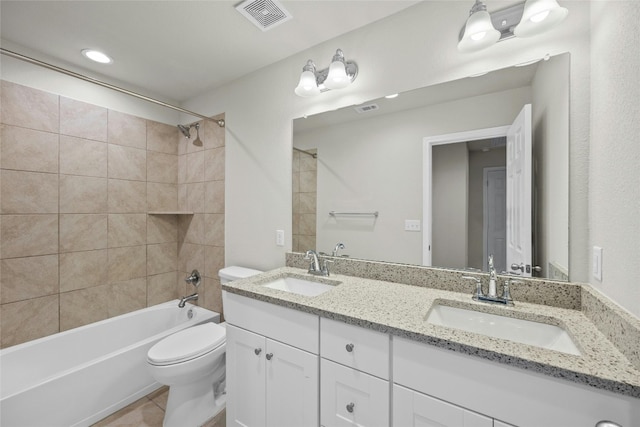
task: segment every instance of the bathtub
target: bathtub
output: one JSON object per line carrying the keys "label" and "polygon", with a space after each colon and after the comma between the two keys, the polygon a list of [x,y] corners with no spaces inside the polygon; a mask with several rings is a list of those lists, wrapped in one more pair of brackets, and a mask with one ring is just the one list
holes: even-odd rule
{"label": "bathtub", "polygon": [[181,309],[175,300],[0,350],[0,425],[8,427],[19,427],[88,426],[159,388],[161,384],[154,381],[146,367],[146,355],[150,347],[163,338],[182,329],[209,321],[219,322],[220,314],[189,304]]}

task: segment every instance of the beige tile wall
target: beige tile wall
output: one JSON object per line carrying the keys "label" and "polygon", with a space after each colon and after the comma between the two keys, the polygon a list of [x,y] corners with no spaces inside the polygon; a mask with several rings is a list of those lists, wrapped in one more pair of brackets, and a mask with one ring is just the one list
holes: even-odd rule
{"label": "beige tile wall", "polygon": [[[179,216],[178,221],[179,242],[178,247],[178,274],[181,278],[187,276],[193,269],[197,269],[204,278],[199,290],[200,303],[217,312],[222,313],[221,289],[217,274],[218,270],[224,267],[224,181],[225,139],[224,128],[220,128],[217,123],[209,121],[205,122],[201,121],[199,133],[204,145],[196,146],[182,136],[183,142],[179,144],[178,177],[177,195],[178,209],[195,212],[192,216]],[[184,284],[184,294],[193,293],[193,286]],[[192,140],[196,137],[195,127],[191,130]]]}
{"label": "beige tile wall", "polygon": [[[183,278],[195,267],[204,275],[199,304],[221,312],[221,295],[216,271],[224,264],[224,131],[214,122],[201,123],[202,148],[185,140],[174,126],[146,120],[68,98],[3,81],[0,97],[0,348],[9,346],[176,298],[193,290],[186,288]],[[194,215],[148,215],[147,211],[171,211],[192,210]]]}
{"label": "beige tile wall", "polygon": [[[292,250],[295,252],[303,252],[307,250],[316,248],[316,216],[317,194],[317,159],[310,155],[294,150],[293,153],[293,213]],[[311,153],[315,153],[318,150],[306,150]]]}

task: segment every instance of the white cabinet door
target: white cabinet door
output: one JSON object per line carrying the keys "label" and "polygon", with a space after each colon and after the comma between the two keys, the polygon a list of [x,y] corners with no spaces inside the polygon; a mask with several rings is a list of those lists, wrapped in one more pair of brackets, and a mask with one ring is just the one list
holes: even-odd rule
{"label": "white cabinet door", "polygon": [[228,426],[257,427],[265,427],[265,405],[266,387],[265,383],[266,339],[262,336],[250,332],[227,324],[226,331],[226,364],[227,386],[227,402],[226,417]]}
{"label": "white cabinet door", "polygon": [[267,339],[267,347],[265,356],[266,364],[266,407],[267,427],[312,427],[318,425],[318,356],[278,342]]}
{"label": "white cabinet door", "polygon": [[396,427],[493,427],[493,419],[451,404],[446,402],[405,388],[394,384],[393,389],[393,425]]}
{"label": "white cabinet door", "polygon": [[321,358],[321,425],[325,427],[344,426],[357,426],[361,427],[374,426],[389,426],[389,382],[364,373]]}
{"label": "white cabinet door", "polygon": [[506,251],[507,271],[511,271],[511,264],[523,265],[525,270],[520,273],[527,277],[531,277],[532,251],[531,230],[532,224],[531,220],[532,206],[532,131],[531,104],[526,104],[521,111],[507,132],[507,205],[506,232],[507,246]]}

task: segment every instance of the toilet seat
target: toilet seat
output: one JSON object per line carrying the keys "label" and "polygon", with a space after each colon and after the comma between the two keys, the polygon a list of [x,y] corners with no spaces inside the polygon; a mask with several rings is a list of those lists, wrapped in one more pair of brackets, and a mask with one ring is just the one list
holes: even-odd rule
{"label": "toilet seat", "polygon": [[226,341],[226,328],[211,322],[208,322],[203,324],[188,328],[164,338],[149,349],[147,356],[149,363],[156,365],[170,365],[190,360],[203,355],[223,345]]}

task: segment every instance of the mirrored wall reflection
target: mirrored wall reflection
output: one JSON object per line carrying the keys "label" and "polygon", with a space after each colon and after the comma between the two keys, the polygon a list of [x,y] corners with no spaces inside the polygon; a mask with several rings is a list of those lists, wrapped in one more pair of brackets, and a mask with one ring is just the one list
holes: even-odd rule
{"label": "mirrored wall reflection", "polygon": [[[480,77],[468,78],[405,92],[394,99],[382,98],[356,106],[294,120],[293,149],[317,150],[316,168],[315,239],[294,238],[293,250],[301,252],[311,248],[330,254],[337,242],[343,242],[346,247],[340,254],[351,257],[423,265],[423,251],[431,249],[433,266],[461,268],[485,268],[484,256],[472,248],[482,245],[476,224],[486,219],[472,199],[481,196],[475,180],[467,179],[466,190],[447,189],[447,178],[442,181],[444,194],[466,191],[465,226],[454,229],[448,225],[440,226],[436,220],[437,212],[446,217],[461,213],[457,208],[434,202],[433,212],[425,212],[424,157],[424,139],[488,128],[509,126],[526,103],[532,105],[533,194],[532,199],[532,266],[540,265],[540,271],[532,275],[560,280],[568,280],[568,205],[569,53],[530,65],[494,71]],[[304,229],[311,235],[309,221],[313,220],[311,208],[307,206],[304,227],[301,200],[294,195],[294,234]],[[378,212],[378,216],[331,216],[330,211],[347,212]],[[422,241],[426,224],[433,226],[432,249]],[[454,232],[463,231],[466,247],[452,247]],[[465,163],[462,167],[468,177],[472,175],[474,166]],[[437,230],[444,236],[439,242],[435,239]],[[444,241],[449,246],[440,258]],[[495,165],[483,165],[482,171]],[[432,169],[443,165],[438,161]]]}
{"label": "mirrored wall reflection", "polygon": [[293,212],[292,250],[296,252],[304,251],[316,247],[316,219],[317,185],[317,168],[316,149],[306,151],[294,149],[293,154],[292,177],[293,175],[293,196],[292,200]]}

